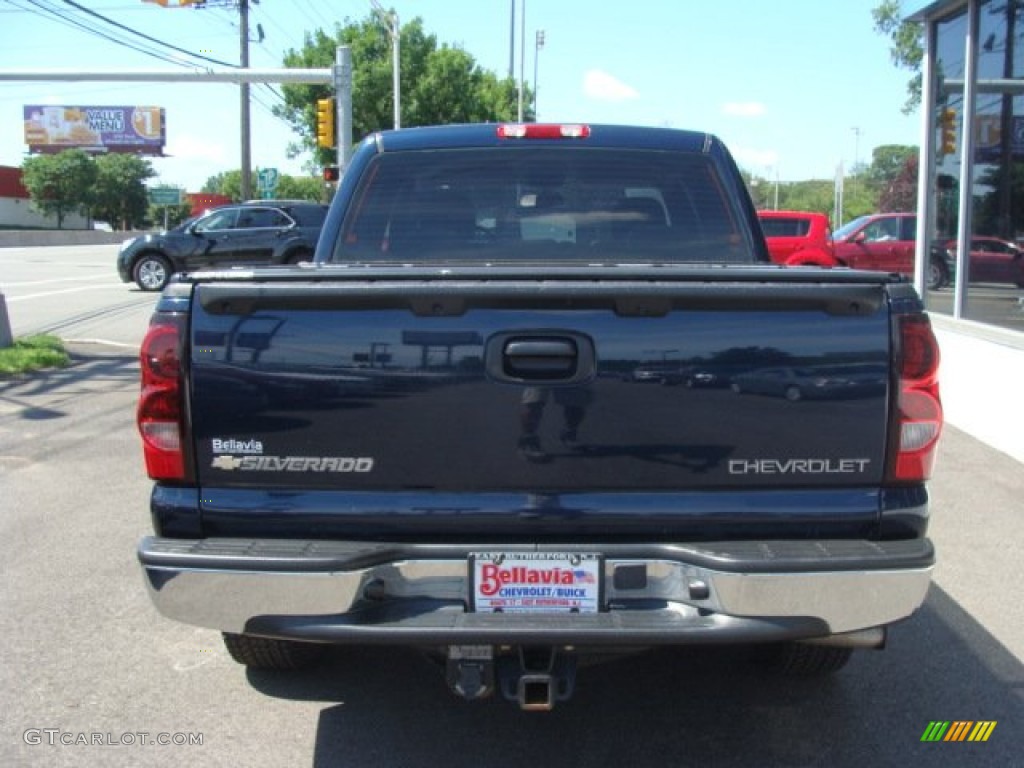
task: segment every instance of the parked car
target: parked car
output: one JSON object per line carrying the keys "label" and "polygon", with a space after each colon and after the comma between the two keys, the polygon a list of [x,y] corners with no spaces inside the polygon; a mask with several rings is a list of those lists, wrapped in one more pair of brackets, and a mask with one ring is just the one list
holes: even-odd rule
{"label": "parked car", "polygon": [[189,272],[198,269],[297,263],[312,258],[327,211],[327,205],[309,202],[256,201],[214,208],[169,230],[124,241],[118,254],[117,269],[123,282],[134,281],[143,291],[161,291],[175,272]]}
{"label": "parked car", "polygon": [[676,364],[664,363],[644,363],[634,369],[630,380],[636,383],[656,383],[664,385],[677,385],[683,382],[687,376],[684,368]]}
{"label": "parked car", "polygon": [[[971,239],[970,255],[969,282],[1011,283],[1024,289],[1024,248],[1014,243],[994,237],[976,236]],[[945,244],[951,264],[956,264],[956,240],[950,240]]]}
{"label": "parked car", "polygon": [[885,393],[886,373],[885,365],[864,364],[824,366],[814,368],[783,366],[759,369],[735,376],[732,380],[731,389],[740,394],[746,393],[782,397],[793,402],[806,399],[830,400],[877,396]]}
{"label": "parked car", "polygon": [[[841,265],[853,268],[881,271],[912,276],[914,269],[917,216],[912,213],[881,213],[861,216],[833,232],[833,245],[835,257]],[[930,249],[930,257],[926,275],[926,284],[929,290],[936,290],[949,283],[952,273],[952,266],[947,249],[938,244],[933,244]]]}
{"label": "parked car", "polygon": [[784,265],[808,265],[826,267],[838,266],[833,249],[831,230],[828,217],[824,214],[815,212],[762,210],[757,212],[772,261]]}

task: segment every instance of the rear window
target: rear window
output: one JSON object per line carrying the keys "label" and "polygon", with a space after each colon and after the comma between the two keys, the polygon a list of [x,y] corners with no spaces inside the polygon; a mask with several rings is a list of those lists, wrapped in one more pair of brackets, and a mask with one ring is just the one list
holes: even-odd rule
{"label": "rear window", "polygon": [[240,210],[236,228],[242,229],[249,228],[278,228],[290,225],[291,221],[284,213],[276,209],[255,207]]}
{"label": "rear window", "polygon": [[810,220],[806,218],[792,217],[773,217],[769,218],[761,218],[760,221],[763,232],[766,237],[806,237],[810,229]]}
{"label": "rear window", "polygon": [[297,206],[288,210],[289,215],[291,215],[300,226],[307,227],[319,227],[323,225],[328,209],[326,206]]}
{"label": "rear window", "polygon": [[377,156],[364,174],[333,255],[334,262],[420,262],[466,260],[494,262],[563,261],[634,263],[696,262],[731,263],[756,261],[746,222],[709,156],[661,151],[516,146],[510,147],[394,152]]}

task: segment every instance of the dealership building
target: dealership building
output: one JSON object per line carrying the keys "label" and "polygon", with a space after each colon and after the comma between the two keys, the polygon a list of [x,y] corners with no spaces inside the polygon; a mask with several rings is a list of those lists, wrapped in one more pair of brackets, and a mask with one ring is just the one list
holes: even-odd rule
{"label": "dealership building", "polygon": [[[917,284],[923,290],[923,270],[930,251],[938,242],[945,246],[954,270],[949,287],[927,293],[928,308],[935,314],[1024,334],[1023,285],[1017,285],[1021,256],[1014,246],[1024,243],[1024,3],[1019,0],[943,0],[929,4],[907,18],[923,25],[921,160],[918,185]],[[971,275],[972,260],[977,274],[981,263],[1001,259],[1006,263],[1007,277],[999,282],[982,282],[982,274]]]}
{"label": "dealership building", "polygon": [[[1024,380],[1024,290],[1013,282],[993,283],[971,280],[971,252],[982,242],[1020,243],[1024,232],[1024,0],[940,0],[922,7],[907,18],[923,25],[921,161],[919,175],[915,281],[929,309],[941,345],[943,404],[947,422],[1024,462],[1024,413],[1019,406],[1019,383]],[[954,274],[950,286],[933,292],[924,290],[924,270],[933,242],[952,243]]]}

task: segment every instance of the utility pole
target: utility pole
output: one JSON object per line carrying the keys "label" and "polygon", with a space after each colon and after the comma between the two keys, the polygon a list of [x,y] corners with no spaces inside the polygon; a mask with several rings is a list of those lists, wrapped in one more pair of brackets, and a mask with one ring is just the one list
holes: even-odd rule
{"label": "utility pole", "polygon": [[[250,116],[250,86],[248,82],[244,82],[240,84],[241,178],[241,196],[243,200],[251,199],[251,139]],[[249,65],[249,53],[248,0],[239,0],[240,26],[240,63],[242,69],[247,69]]]}
{"label": "utility pole", "polygon": [[520,43],[520,67],[519,78],[518,101],[518,122],[522,123],[524,120],[524,111],[525,85],[524,81],[525,69],[525,57],[526,43],[525,39],[526,27],[526,0],[522,0],[521,17],[520,22],[521,26]]}

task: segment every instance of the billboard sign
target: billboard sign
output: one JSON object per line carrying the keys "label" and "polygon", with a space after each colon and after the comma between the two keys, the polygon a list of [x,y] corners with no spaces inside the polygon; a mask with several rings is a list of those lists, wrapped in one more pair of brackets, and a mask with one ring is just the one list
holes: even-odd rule
{"label": "billboard sign", "polygon": [[95,152],[117,152],[162,156],[166,138],[165,111],[159,107],[113,106],[73,106],[29,105],[23,107],[25,141],[31,152],[53,153],[72,148],[79,148]]}
{"label": "billboard sign", "polygon": [[1024,158],[1024,116],[1015,115],[1009,118],[1010,132],[1009,139],[1006,143],[1006,148],[1012,157],[1003,158],[1004,145],[1002,130],[1003,123],[1000,115],[990,114],[983,114],[976,117],[975,128],[975,156],[976,162],[993,164],[1003,162],[1007,163]]}

